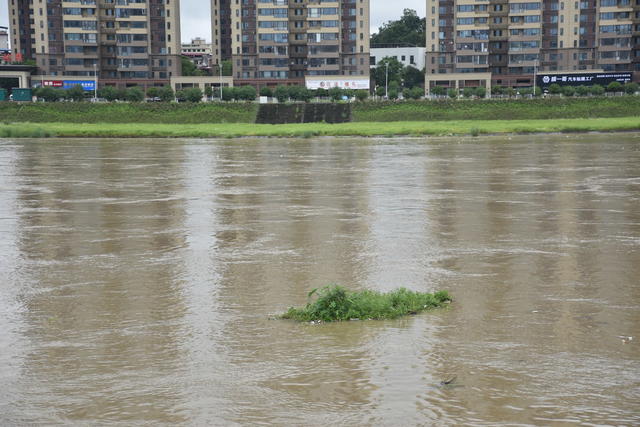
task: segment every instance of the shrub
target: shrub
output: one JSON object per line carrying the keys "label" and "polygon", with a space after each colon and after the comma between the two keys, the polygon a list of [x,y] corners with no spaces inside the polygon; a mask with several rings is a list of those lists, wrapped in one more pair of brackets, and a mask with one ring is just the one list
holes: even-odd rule
{"label": "shrub", "polygon": [[363,102],[369,97],[369,92],[365,90],[357,90],[355,94],[356,98],[358,101]]}
{"label": "shrub", "polygon": [[393,319],[406,315],[416,314],[427,310],[445,306],[452,300],[446,291],[441,291],[434,294],[415,292],[402,288],[386,294],[370,291],[353,292],[339,286],[332,286],[318,290],[314,290],[309,293],[309,298],[317,294],[317,299],[313,303],[309,302],[303,309],[291,308],[280,317],[304,322],[317,321],[325,322],[372,319],[370,320]]}
{"label": "shrub", "polygon": [[378,86],[375,91],[376,95],[380,97],[384,97],[386,94],[386,88],[383,86]]}
{"label": "shrub", "polygon": [[424,91],[421,87],[417,86],[415,87],[410,89],[406,89],[404,93],[405,98],[417,100],[423,97],[424,93]]}
{"label": "shrub", "polygon": [[475,89],[475,95],[479,98],[485,98],[486,96],[486,88],[481,86]]}
{"label": "shrub", "polygon": [[497,86],[492,86],[491,90],[491,94],[494,95],[501,95],[504,93],[505,89],[505,88],[499,85],[495,85]]}
{"label": "shrub", "polygon": [[563,87],[562,88],[562,92],[563,96],[570,97],[574,96],[575,92],[576,92],[573,86],[565,86]]}
{"label": "shrub", "polygon": [[463,90],[463,96],[466,98],[470,98],[474,96],[475,94],[475,88],[469,87],[465,87]]}
{"label": "shrub", "polygon": [[458,97],[458,93],[457,89],[453,88],[451,88],[447,90],[447,94],[449,98],[454,99]]}
{"label": "shrub", "polygon": [[327,90],[323,88],[320,88],[315,91],[315,96],[320,97],[326,97],[328,96],[328,92]]}
{"label": "shrub", "polygon": [[260,89],[260,96],[265,97],[273,97],[273,90],[269,87],[265,86]]}
{"label": "shrub", "polygon": [[213,97],[213,93],[214,93],[213,87],[209,85],[210,86],[206,86],[205,89],[204,93],[207,98],[210,99]]}
{"label": "shrub", "polygon": [[538,86],[536,86],[536,87],[533,94],[536,97],[538,97],[542,95],[542,89]]}
{"label": "shrub", "polygon": [[394,88],[390,88],[388,92],[388,98],[394,100],[398,99],[399,95],[399,94],[398,90]]}

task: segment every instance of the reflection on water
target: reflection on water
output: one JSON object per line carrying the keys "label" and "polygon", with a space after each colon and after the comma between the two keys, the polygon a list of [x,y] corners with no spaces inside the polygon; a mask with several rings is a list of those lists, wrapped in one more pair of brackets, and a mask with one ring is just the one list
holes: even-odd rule
{"label": "reflection on water", "polygon": [[[640,331],[640,136],[630,134],[447,140],[408,140],[68,141],[0,141],[0,424],[56,423],[169,424],[402,424],[640,424],[640,337],[626,344],[618,336],[632,336]],[[448,288],[456,300],[450,309],[399,320],[311,326],[268,319],[290,306],[304,304],[309,290],[330,283],[386,290],[402,286],[425,291]]]}

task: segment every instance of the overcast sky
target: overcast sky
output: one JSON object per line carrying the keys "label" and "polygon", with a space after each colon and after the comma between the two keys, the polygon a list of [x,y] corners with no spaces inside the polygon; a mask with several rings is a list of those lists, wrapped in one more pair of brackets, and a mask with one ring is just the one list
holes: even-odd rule
{"label": "overcast sky", "polygon": [[[181,10],[182,20],[181,24],[182,40],[187,41],[196,37],[203,37],[210,41],[211,36],[210,23],[210,0],[181,0]],[[426,0],[402,0],[397,2],[386,0],[371,0],[371,32],[376,32],[378,27],[386,21],[398,19],[401,15],[404,8],[411,8],[417,10],[420,17],[425,15]],[[8,0],[0,0],[0,26],[8,26]]]}

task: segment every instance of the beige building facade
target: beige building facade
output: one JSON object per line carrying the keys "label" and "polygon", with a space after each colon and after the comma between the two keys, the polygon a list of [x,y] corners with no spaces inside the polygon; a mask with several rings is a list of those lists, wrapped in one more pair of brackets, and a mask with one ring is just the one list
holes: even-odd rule
{"label": "beige building facade", "polygon": [[233,65],[233,75],[236,85],[249,84],[260,87],[282,84],[304,84],[306,76],[369,76],[370,0],[242,0],[211,0],[212,20],[212,62],[216,64],[225,60],[231,60]]}
{"label": "beige building facade", "polygon": [[107,84],[124,86],[133,85],[149,86],[168,83],[171,77],[180,74],[180,14],[179,1],[175,0],[9,0],[10,37],[14,52],[20,53],[26,59],[35,59],[40,74],[56,81],[73,79],[84,80],[98,75],[101,85]]}
{"label": "beige building facade", "polygon": [[426,69],[428,78],[435,80],[437,75],[456,73],[491,73],[493,84],[512,87],[533,85],[534,74],[541,73],[600,71],[612,73],[640,73],[640,0],[516,0],[427,0],[426,43]]}

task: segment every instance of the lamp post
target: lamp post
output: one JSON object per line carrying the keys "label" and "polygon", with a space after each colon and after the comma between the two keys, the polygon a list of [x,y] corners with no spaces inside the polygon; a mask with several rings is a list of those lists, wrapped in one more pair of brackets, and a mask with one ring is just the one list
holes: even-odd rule
{"label": "lamp post", "polygon": [[97,102],[97,95],[98,83],[97,66],[97,62],[94,61],[94,102]]}
{"label": "lamp post", "polygon": [[537,68],[538,60],[537,58],[534,62],[534,70],[533,76],[534,74],[533,83],[533,95],[534,99],[536,97],[537,73]]}
{"label": "lamp post", "polygon": [[386,94],[385,96],[387,100],[388,98],[388,75],[389,67],[389,63],[387,60],[386,66],[385,83],[385,90]]}
{"label": "lamp post", "polygon": [[222,74],[223,76],[222,67],[222,62],[220,57],[218,58],[219,70],[219,78],[220,76],[219,84],[219,88],[220,102],[224,101],[223,100],[222,93]]}

